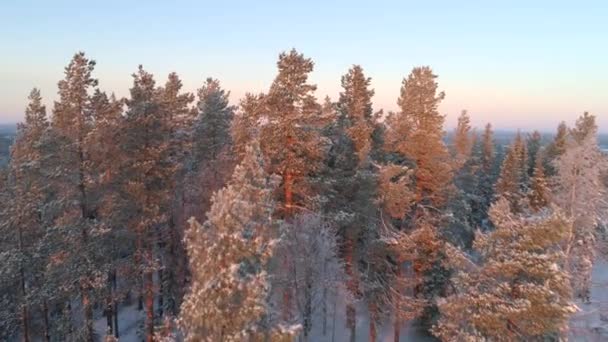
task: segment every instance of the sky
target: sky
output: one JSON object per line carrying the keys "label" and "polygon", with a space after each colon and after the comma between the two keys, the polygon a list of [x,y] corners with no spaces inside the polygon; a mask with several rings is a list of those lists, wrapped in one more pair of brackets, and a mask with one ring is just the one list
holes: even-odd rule
{"label": "sky", "polygon": [[453,128],[461,109],[468,109],[475,127],[490,122],[498,129],[512,129],[552,131],[562,119],[571,124],[585,110],[597,115],[600,131],[608,133],[608,1],[602,1],[328,1],[128,1],[50,1],[0,0],[0,124],[21,121],[31,87],[39,87],[50,111],[63,70],[75,52],[82,51],[97,62],[95,73],[103,90],[127,97],[132,75],[139,64],[155,75],[158,83],[162,83],[170,71],[178,72],[187,90],[194,92],[208,76],[219,79],[231,93],[231,101],[236,105],[245,92],[266,92],[276,73],[276,60],[280,52],[294,47],[316,63],[310,80],[318,85],[317,96],[320,100],[327,95],[337,100],[340,89],[340,77],[354,64],[360,64],[372,81],[376,94],[373,100],[375,109],[395,110],[402,79],[416,66],[430,65],[438,76],[439,86],[447,95],[439,110],[446,115],[446,129]]}

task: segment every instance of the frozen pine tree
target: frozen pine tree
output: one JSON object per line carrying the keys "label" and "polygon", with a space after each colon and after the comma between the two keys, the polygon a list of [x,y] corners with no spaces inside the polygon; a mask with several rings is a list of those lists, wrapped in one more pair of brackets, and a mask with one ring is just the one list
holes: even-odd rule
{"label": "frozen pine tree", "polygon": [[278,74],[275,78],[267,95],[263,97],[265,122],[262,126],[260,132],[260,146],[263,154],[268,161],[267,170],[282,177],[282,193],[279,210],[288,218],[294,213],[295,207],[303,204],[308,174],[318,169],[322,156],[322,151],[319,140],[318,127],[321,109],[315,98],[314,93],[316,86],[308,83],[308,75],[313,69],[313,62],[293,49],[288,52],[281,53],[277,62]]}
{"label": "frozen pine tree", "polygon": [[232,141],[230,130],[235,108],[229,104],[229,92],[222,89],[219,80],[208,78],[202,88],[198,89],[198,100],[197,105],[198,115],[195,121],[193,138],[190,179],[198,186],[190,186],[191,197],[187,200],[196,206],[196,212],[188,213],[200,220],[204,219],[201,214],[207,212],[210,206],[211,194],[223,187],[233,168],[234,156],[231,155],[232,147]]}
{"label": "frozen pine tree", "polygon": [[471,155],[474,143],[474,133],[472,130],[470,122],[470,117],[465,109],[463,110],[458,118],[457,126],[454,131],[453,139],[453,147],[455,158],[455,169],[458,170],[464,165]]}
{"label": "frozen pine tree", "polygon": [[172,143],[173,126],[170,120],[171,113],[161,99],[163,91],[156,88],[153,75],[145,71],[141,65],[133,76],[133,85],[130,91],[130,97],[126,102],[124,139],[121,145],[127,162],[123,170],[124,174],[123,188],[132,212],[127,223],[135,235],[135,252],[136,278],[139,286],[140,306],[145,305],[145,336],[147,341],[153,341],[155,313],[154,309],[157,290],[154,280],[154,273],[160,269],[162,258],[159,241],[164,235],[161,229],[165,228],[170,213],[168,209],[174,184],[174,174],[178,166],[175,164]]}
{"label": "frozen pine tree", "polygon": [[440,318],[432,332],[443,341],[525,341],[550,339],[557,340],[565,337],[569,317],[577,310],[571,298],[570,276],[566,267],[566,258],[563,247],[573,229],[572,224],[560,211],[545,210],[532,216],[513,213],[507,200],[502,198],[490,208],[490,217],[496,229],[486,234],[478,232],[474,246],[476,252],[473,257],[450,245],[446,246],[447,261],[454,271],[450,293],[439,301]]}
{"label": "frozen pine tree", "polygon": [[0,208],[0,233],[3,237],[0,241],[2,265],[0,269],[0,286],[4,299],[10,301],[0,306],[0,315],[2,319],[0,339],[8,338],[14,331],[11,322],[20,322],[20,334],[25,342],[31,341],[30,336],[36,335],[31,317],[35,317],[34,312],[39,312],[43,302],[47,300],[42,291],[44,284],[44,266],[47,261],[46,255],[40,252],[43,246],[46,226],[42,218],[44,207],[48,192],[44,175],[44,156],[43,142],[49,126],[44,105],[39,90],[33,89],[29,96],[29,103],[25,111],[25,121],[19,124],[15,141],[11,149],[11,157],[8,174],[3,173],[3,196],[3,202],[7,203]]}
{"label": "frozen pine tree", "polygon": [[597,140],[597,129],[594,116],[586,113],[577,120],[576,125],[571,131],[567,140],[564,152],[554,162],[554,167],[557,173],[552,179],[554,199],[555,203],[563,210],[574,223],[574,231],[568,242],[568,247],[565,251],[568,257],[569,269],[573,276],[573,284],[576,295],[588,302],[591,272],[594,261],[596,245],[596,230],[599,223],[606,217],[606,189],[602,181],[602,174],[608,167],[606,157],[600,151]]}
{"label": "frozen pine tree", "polygon": [[370,88],[371,78],[365,76],[362,67],[358,65],[354,65],[342,78],[341,82],[343,90],[340,94],[340,98],[338,104],[338,111],[347,119],[348,133],[349,137],[353,141],[355,149],[360,161],[364,161],[368,156],[371,149],[371,135],[374,129],[373,114],[371,99],[374,94],[374,90]]}
{"label": "frozen pine tree", "polygon": [[[439,236],[436,229],[444,218],[444,208],[452,187],[453,176],[450,156],[443,139],[443,127],[445,116],[439,113],[438,106],[445,96],[444,92],[438,92],[437,77],[429,67],[417,67],[403,80],[398,103],[400,111],[387,118],[388,129],[386,135],[386,149],[398,154],[413,166],[413,176],[412,189],[414,196],[409,209],[399,221],[399,229],[411,235],[418,247],[414,262],[410,265],[413,271],[411,275],[418,279],[413,283],[422,283],[414,288],[416,295],[428,299],[434,296],[441,290],[443,279],[441,275],[434,277],[425,277],[426,273],[443,272],[435,268],[440,266],[437,262],[439,257],[438,250],[440,245]],[[395,341],[399,341],[399,329],[400,321],[395,321]],[[401,265],[397,265],[398,277],[403,277]]]}
{"label": "frozen pine tree", "polygon": [[192,218],[186,237],[192,280],[189,291],[182,304],[180,322],[188,341],[238,341],[249,340],[256,341],[289,339],[291,331],[285,326],[276,323],[274,313],[270,311],[269,302],[270,285],[267,273],[267,264],[274,253],[276,242],[276,229],[272,217],[274,209],[273,192],[277,184],[275,177],[268,176],[263,167],[262,157],[256,145],[249,147],[242,163],[237,166],[233,175],[227,186],[214,194],[211,208],[207,215],[208,219],[202,226]]}

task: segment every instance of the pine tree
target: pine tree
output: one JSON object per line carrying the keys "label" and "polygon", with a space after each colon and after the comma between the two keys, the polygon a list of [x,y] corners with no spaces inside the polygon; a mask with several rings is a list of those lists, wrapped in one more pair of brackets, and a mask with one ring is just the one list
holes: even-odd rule
{"label": "pine tree", "polygon": [[482,155],[483,163],[482,161],[484,171],[490,172],[493,166],[495,158],[495,144],[493,138],[494,134],[490,123],[486,124],[482,138]]}
{"label": "pine tree", "polygon": [[[405,80],[404,78],[398,103],[401,111],[389,117],[389,127],[386,136],[387,149],[398,153],[414,164],[413,183],[414,199],[407,220],[402,220],[407,224],[401,228],[408,231],[418,251],[412,266],[416,280],[415,294],[430,298],[440,285],[440,277],[424,279],[424,274],[443,271],[433,269],[438,265],[439,236],[435,228],[443,218],[441,209],[445,206],[448,194],[451,190],[452,172],[449,153],[443,141],[443,130],[444,116],[438,113],[438,106],[445,96],[443,92],[437,92],[436,76],[429,67],[416,67]],[[399,339],[400,322],[396,320],[395,325],[395,341]],[[402,277],[401,265],[397,265],[398,278]]]}
{"label": "pine tree", "polygon": [[550,191],[544,169],[544,151],[541,150],[536,153],[536,158],[534,170],[532,176],[528,198],[531,208],[536,211],[546,207],[551,203],[550,196]]}
{"label": "pine tree", "polygon": [[83,339],[89,341],[93,339],[93,292],[100,284],[95,281],[94,273],[99,270],[96,261],[103,257],[98,248],[100,233],[96,224],[97,214],[91,202],[90,186],[88,181],[92,176],[88,167],[91,158],[86,152],[86,138],[93,125],[93,119],[91,109],[91,90],[97,86],[98,82],[92,75],[96,63],[87,58],[83,52],[78,52],[65,69],[65,78],[58,83],[59,100],[54,103],[52,125],[62,152],[58,157],[56,184],[60,199],[65,204],[61,210],[60,229],[65,231],[65,236],[56,235],[56,253],[70,252],[69,257],[65,259],[65,267],[72,270],[68,276],[70,278],[75,277],[78,284],[84,315]]}
{"label": "pine tree", "polygon": [[186,241],[192,275],[191,287],[182,304],[180,323],[184,329],[187,341],[240,341],[244,340],[261,341],[267,339],[274,341],[290,338],[290,331],[275,322],[272,313],[268,311],[269,283],[267,273],[267,265],[274,252],[276,241],[276,231],[271,217],[274,210],[273,192],[276,185],[276,178],[268,176],[263,168],[260,152],[255,145],[248,149],[243,162],[237,167],[228,185],[213,196],[213,204],[208,214],[208,219],[203,226],[191,219]]}
{"label": "pine tree", "polygon": [[235,156],[237,162],[240,162],[244,157],[246,149],[250,142],[254,140],[259,133],[259,126],[262,115],[265,114],[264,94],[254,95],[250,93],[246,93],[245,98],[240,101],[239,109],[235,115],[230,128],[233,146],[233,153]]}
{"label": "pine tree", "polygon": [[496,195],[507,199],[511,205],[511,208],[516,212],[520,210],[521,203],[520,202],[527,190],[527,154],[525,145],[519,132],[509,148],[508,152],[501,166],[500,175],[496,184]]}
{"label": "pine tree", "polygon": [[[189,200],[197,205],[197,212],[205,212],[209,210],[211,194],[223,187],[233,166],[233,157],[229,155],[233,147],[230,131],[235,108],[229,105],[229,92],[222,89],[218,80],[208,78],[203,86],[198,92],[198,115],[194,128],[192,159],[192,175],[200,186],[195,186],[198,196]],[[204,219],[196,213],[192,213],[198,219]]]}
{"label": "pine tree", "polygon": [[528,135],[527,142],[527,152],[528,154],[527,167],[526,171],[529,177],[532,177],[535,169],[537,160],[537,156],[542,146],[542,138],[541,133],[535,130],[531,135]]}
{"label": "pine tree", "polygon": [[561,122],[558,126],[557,132],[552,141],[546,148],[546,154],[545,167],[547,171],[548,176],[554,176],[557,172],[555,169],[553,164],[555,160],[565,152],[568,136],[568,128],[565,122]]}
{"label": "pine tree", "polygon": [[122,140],[123,122],[122,109],[124,102],[116,99],[113,94],[109,96],[105,93],[98,90],[91,96],[90,103],[92,126],[84,140],[84,151],[88,158],[87,169],[89,188],[89,204],[95,209],[96,215],[95,225],[101,230],[107,231],[99,241],[98,248],[104,258],[98,261],[99,268],[107,268],[106,285],[102,295],[108,331],[118,337],[118,301],[123,293],[119,292],[117,275],[119,269],[123,269],[133,260],[124,256],[132,256],[131,245],[134,239],[131,233],[125,225],[128,210],[120,189],[121,175],[121,167],[125,162],[120,146]]}
{"label": "pine tree", "polygon": [[341,79],[342,89],[339,100],[335,106],[336,114],[333,114],[334,107],[328,97],[323,105],[322,115],[324,120],[330,120],[329,138],[332,142],[326,158],[327,186],[322,187],[331,202],[325,208],[336,227],[341,241],[341,255],[344,261],[345,271],[348,277],[348,287],[352,300],[346,307],[346,319],[351,341],[356,340],[356,331],[357,313],[354,301],[361,299],[360,279],[361,275],[359,267],[362,263],[363,252],[367,247],[362,237],[367,234],[366,229],[372,229],[374,224],[370,218],[374,216],[376,208],[373,202],[374,195],[375,177],[370,167],[370,154],[372,147],[372,135],[375,125],[371,99],[375,93],[370,87],[371,79],[365,76],[361,67],[355,64]]}
{"label": "pine tree", "polygon": [[455,157],[455,165],[454,169],[459,170],[471,156],[474,142],[474,135],[470,123],[470,118],[466,110],[463,110],[458,118],[458,123],[454,132],[453,145]]}
{"label": "pine tree", "polygon": [[167,184],[167,190],[172,198],[166,204],[164,210],[169,212],[165,227],[161,226],[156,227],[159,251],[159,259],[162,266],[158,268],[159,292],[158,314],[162,317],[167,310],[170,315],[175,316],[183,294],[179,287],[184,286],[185,252],[182,244],[183,234],[178,227],[186,223],[180,221],[184,199],[184,187],[183,180],[187,171],[188,152],[192,144],[192,129],[195,113],[190,107],[190,103],[194,100],[194,96],[190,93],[182,91],[183,85],[178,75],[174,72],[169,74],[164,86],[159,88],[157,96],[164,120],[168,128],[169,160],[173,165],[173,175]]}
{"label": "pine tree", "polygon": [[261,127],[260,142],[262,152],[269,161],[267,167],[269,172],[282,176],[283,195],[281,200],[283,216],[290,217],[295,207],[302,204],[305,196],[306,180],[308,174],[318,169],[322,156],[322,152],[319,146],[319,136],[316,128],[318,124],[320,115],[320,107],[313,96],[317,86],[307,83],[308,75],[313,69],[313,62],[305,57],[294,49],[287,53],[281,53],[277,65],[279,71],[268,93],[264,98],[266,121]]}
{"label": "pine tree", "polygon": [[572,222],[559,212],[545,211],[533,216],[519,215],[510,211],[510,205],[506,199],[500,199],[490,209],[490,216],[496,229],[488,234],[479,233],[476,238],[475,249],[480,256],[474,258],[453,247],[447,247],[448,260],[457,272],[452,280],[454,291],[439,303],[441,317],[432,332],[444,341],[499,341],[559,339],[565,335],[569,318],[577,309],[572,302],[568,271],[565,267],[565,255],[562,247],[572,231]]}
{"label": "pine tree", "polygon": [[[25,122],[18,125],[15,142],[11,149],[11,159],[5,185],[5,194],[11,197],[10,204],[4,208],[0,208],[4,217],[0,222],[0,233],[14,241],[3,243],[3,264],[0,274],[5,275],[10,284],[19,288],[18,295],[13,300],[20,307],[19,318],[21,325],[21,335],[24,341],[30,341],[32,330],[31,318],[33,309],[38,307],[45,299],[41,292],[43,285],[45,256],[39,254],[39,249],[42,244],[46,228],[42,219],[42,213],[47,191],[44,175],[44,152],[41,145],[49,126],[46,116],[46,108],[42,104],[42,100],[39,90],[33,89],[29,96],[29,103],[25,111]],[[2,311],[6,310],[10,316],[12,305],[2,307]],[[9,280],[16,279],[16,285]],[[5,317],[6,321],[10,321],[10,317]],[[8,296],[9,292],[3,292]]]}
{"label": "pine tree", "polygon": [[400,153],[415,164],[416,204],[421,208],[427,205],[440,206],[445,202],[452,176],[447,148],[443,142],[443,130],[444,116],[438,113],[438,106],[445,96],[443,92],[437,93],[436,76],[429,67],[416,67],[404,81],[398,101],[401,111],[391,118],[387,135],[387,143],[390,150]]}
{"label": "pine tree", "polygon": [[146,314],[145,323],[145,335],[147,341],[152,341],[154,333],[154,306],[155,290],[153,273],[159,270],[158,230],[165,225],[168,217],[167,209],[170,202],[176,168],[171,142],[173,129],[169,111],[165,110],[159,95],[163,93],[155,86],[154,77],[140,66],[137,73],[133,75],[134,83],[130,90],[131,96],[127,101],[128,108],[125,117],[125,131],[123,145],[125,156],[128,163],[124,170],[125,174],[124,190],[132,207],[132,215],[129,223],[136,235],[136,262],[139,273],[143,276],[141,294],[144,300]]}
{"label": "pine tree", "polygon": [[373,112],[371,100],[374,94],[374,89],[369,89],[372,78],[366,78],[360,65],[354,65],[342,78],[341,82],[343,90],[340,94],[340,98],[338,104],[338,110],[345,117],[348,122],[348,135],[353,142],[360,161],[365,161],[371,149],[371,135],[373,131]]}
{"label": "pine tree", "polygon": [[597,141],[597,129],[594,116],[585,113],[577,122],[568,139],[564,153],[555,160],[554,165],[557,173],[552,180],[554,199],[555,203],[563,210],[574,223],[574,231],[568,242],[568,247],[565,251],[568,259],[569,269],[576,281],[573,285],[576,295],[586,301],[590,301],[589,294],[591,271],[594,262],[596,245],[595,232],[606,211],[604,199],[606,195],[606,189],[602,182],[602,173],[608,169],[606,158],[599,149]]}

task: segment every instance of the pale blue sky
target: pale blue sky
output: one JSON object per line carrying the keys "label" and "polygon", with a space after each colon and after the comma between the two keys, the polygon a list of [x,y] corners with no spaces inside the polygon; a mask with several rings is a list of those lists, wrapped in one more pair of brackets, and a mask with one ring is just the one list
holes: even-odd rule
{"label": "pale blue sky", "polygon": [[312,80],[319,85],[318,98],[328,95],[335,99],[340,89],[340,77],[353,64],[361,64],[376,88],[375,108],[395,109],[401,80],[415,65],[430,65],[439,76],[440,87],[447,93],[441,111],[448,115],[446,128],[453,127],[459,110],[467,108],[477,126],[491,120],[497,128],[553,130],[560,120],[571,122],[585,109],[598,115],[601,131],[608,132],[608,1],[245,1],[48,1],[0,0],[0,122],[20,121],[30,87],[39,86],[49,105],[56,96],[56,84],[73,53],[82,49],[99,63],[95,74],[102,88],[126,97],[131,81],[130,75],[140,63],[162,82],[170,71],[178,72],[188,90],[194,91],[208,75],[218,78],[232,93],[232,101],[236,103],[246,91],[266,91],[275,73],[278,52],[295,47],[316,62]]}

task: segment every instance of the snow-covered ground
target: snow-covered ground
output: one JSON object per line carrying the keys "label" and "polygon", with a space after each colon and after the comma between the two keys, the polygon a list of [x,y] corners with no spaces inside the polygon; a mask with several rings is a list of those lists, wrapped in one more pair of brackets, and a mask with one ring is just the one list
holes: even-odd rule
{"label": "snow-covered ground", "polygon": [[599,254],[593,269],[591,296],[591,303],[587,304],[577,303],[581,311],[574,315],[571,321],[570,328],[571,333],[570,338],[571,341],[591,342],[592,341],[608,341],[608,261]]}
{"label": "snow-covered ground", "polygon": [[[119,342],[137,342],[142,340],[137,336],[138,324],[143,321],[144,317],[143,311],[137,311],[137,303],[130,305],[121,307],[118,315],[119,323]],[[99,317],[96,317],[94,325],[95,331],[97,335],[103,337],[106,333],[106,329],[107,325],[105,317],[98,313]]]}
{"label": "snow-covered ground", "polygon": [[[608,261],[599,254],[593,269],[591,296],[591,304],[577,303],[581,311],[573,316],[570,326],[570,341],[585,342],[608,341]],[[343,300],[338,299],[335,308],[335,319],[333,307],[329,307],[328,311],[326,334],[322,333],[322,323],[320,318],[316,316],[309,341],[313,342],[348,342],[349,333],[345,323],[345,304]],[[137,342],[141,341],[137,334],[139,322],[143,321],[143,312],[138,311],[136,304],[121,307],[119,314],[120,342]],[[368,341],[369,327],[369,318],[364,304],[358,306],[357,329],[357,341]],[[412,341],[419,342],[434,341],[409,323],[405,323],[402,328],[400,341]],[[387,324],[379,328],[378,342],[393,342],[393,328],[391,324]],[[106,319],[98,313],[99,317],[95,320],[95,329],[98,336],[104,336],[106,329]]]}

